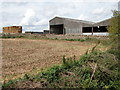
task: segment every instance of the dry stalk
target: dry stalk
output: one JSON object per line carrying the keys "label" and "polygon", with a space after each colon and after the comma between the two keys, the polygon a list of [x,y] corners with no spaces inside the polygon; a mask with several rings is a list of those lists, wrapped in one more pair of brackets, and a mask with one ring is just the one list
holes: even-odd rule
{"label": "dry stalk", "polygon": [[91,77],[90,79],[89,86],[91,82],[95,72],[97,67],[97,62],[94,66],[93,72]]}

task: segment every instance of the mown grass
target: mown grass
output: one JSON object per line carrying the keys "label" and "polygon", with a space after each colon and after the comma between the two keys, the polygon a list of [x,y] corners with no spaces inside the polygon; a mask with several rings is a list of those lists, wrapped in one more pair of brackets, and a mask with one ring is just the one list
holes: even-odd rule
{"label": "mown grass", "polygon": [[[35,82],[41,84],[39,88],[107,88],[115,90],[116,89],[120,89],[120,84],[119,86],[120,81],[119,72],[118,74],[118,69],[119,63],[118,65],[119,55],[119,51],[116,51],[112,49],[107,50],[109,51],[103,52],[96,50],[97,45],[90,50],[86,51],[86,52],[82,57],[81,55],[80,60],[76,60],[75,56],[70,58],[66,58],[64,55],[62,61],[63,63],[60,65],[56,65],[46,70],[41,72],[36,75],[32,76],[27,74],[25,74],[23,78],[21,78],[14,80],[10,80],[10,81],[3,84],[2,86],[3,88],[10,87],[8,88],[15,87],[26,87],[29,85],[27,84],[26,84],[23,86],[22,83],[30,81]],[[32,85],[35,87],[38,87],[36,86]]]}

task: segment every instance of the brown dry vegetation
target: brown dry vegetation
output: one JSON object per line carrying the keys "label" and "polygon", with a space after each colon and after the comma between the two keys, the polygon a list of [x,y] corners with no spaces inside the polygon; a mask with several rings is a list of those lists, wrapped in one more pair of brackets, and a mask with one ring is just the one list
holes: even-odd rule
{"label": "brown dry vegetation", "polygon": [[64,55],[67,57],[71,57],[75,55],[76,55],[76,59],[77,58],[81,57],[79,56],[85,53],[88,48],[92,48],[95,44],[94,43],[86,42],[72,41],[54,40],[39,40],[21,39],[2,39],[2,43],[3,47],[2,51],[3,65],[2,64],[3,70],[3,77],[5,80],[12,79],[19,77],[20,77],[26,73],[29,73],[34,74],[41,70],[49,67],[55,64],[61,64],[62,62],[62,56]]}

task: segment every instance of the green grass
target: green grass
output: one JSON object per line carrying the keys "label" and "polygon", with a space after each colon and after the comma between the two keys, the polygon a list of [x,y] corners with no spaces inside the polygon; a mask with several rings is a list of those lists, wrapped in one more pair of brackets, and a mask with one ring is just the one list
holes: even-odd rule
{"label": "green grass", "polygon": [[3,36],[1,37],[0,38],[24,38],[24,36]]}
{"label": "green grass", "polygon": [[11,38],[18,38],[31,39],[37,40],[42,39],[48,39],[48,38],[44,36],[34,35],[18,35],[6,34],[7,35],[2,35],[0,38],[8,39]]}
{"label": "green grass", "polygon": [[63,39],[61,40],[72,41],[79,41],[83,42],[87,40],[84,39]]}

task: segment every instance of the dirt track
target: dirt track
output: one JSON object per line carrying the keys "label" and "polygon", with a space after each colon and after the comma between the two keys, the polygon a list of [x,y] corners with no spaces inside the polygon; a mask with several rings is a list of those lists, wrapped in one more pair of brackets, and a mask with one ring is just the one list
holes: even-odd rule
{"label": "dirt track", "polygon": [[3,39],[2,41],[3,47],[2,51],[3,59],[3,74],[4,78],[6,75],[8,79],[10,79],[29,72],[34,71],[33,73],[37,72],[37,71],[42,69],[45,68],[49,67],[55,64],[60,64],[62,61],[62,56],[65,55],[67,57],[71,57],[75,55],[77,56],[77,58],[81,55],[85,53],[87,49],[93,47],[94,44],[90,44],[89,42],[70,41],[56,40],[39,40],[21,39]]}

